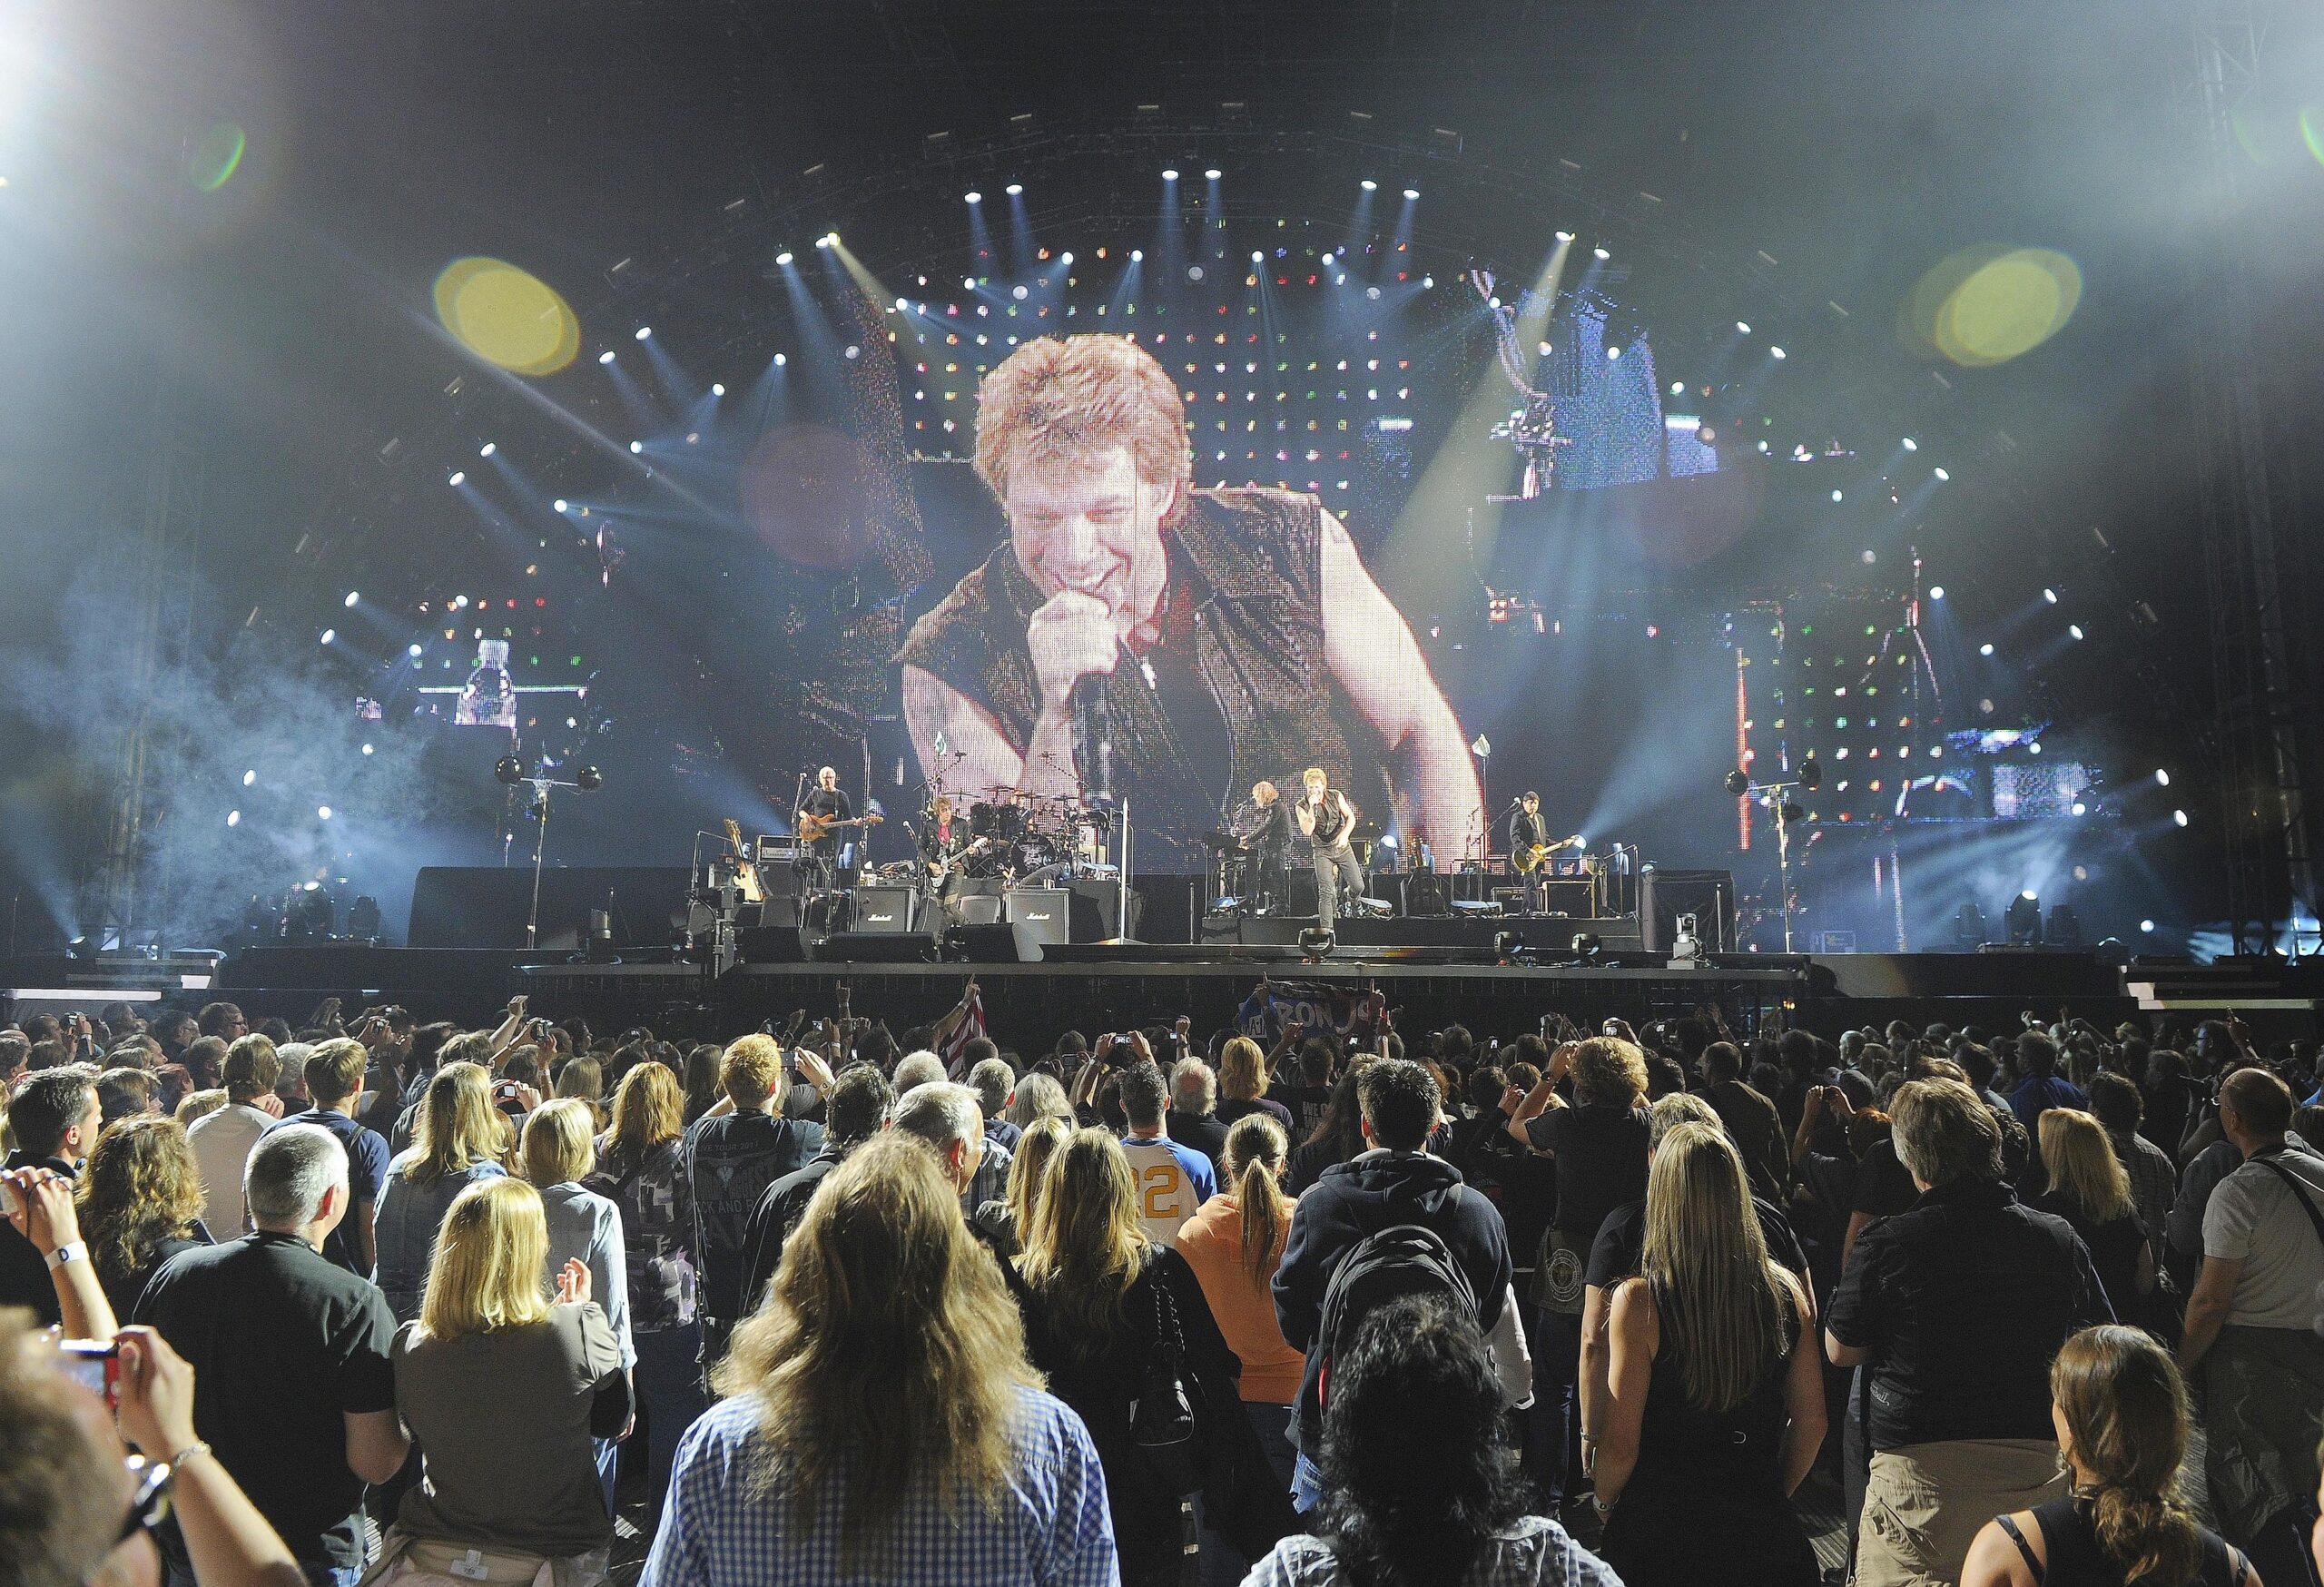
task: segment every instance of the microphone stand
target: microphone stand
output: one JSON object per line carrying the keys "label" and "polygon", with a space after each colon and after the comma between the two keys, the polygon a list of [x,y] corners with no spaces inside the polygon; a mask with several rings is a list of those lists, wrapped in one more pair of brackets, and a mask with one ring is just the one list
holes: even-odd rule
{"label": "microphone stand", "polygon": [[533,788],[540,812],[532,865],[534,874],[527,925],[527,947],[529,951],[537,948],[541,882],[551,804],[551,790],[555,788],[581,789],[580,783],[536,774],[517,780]]}

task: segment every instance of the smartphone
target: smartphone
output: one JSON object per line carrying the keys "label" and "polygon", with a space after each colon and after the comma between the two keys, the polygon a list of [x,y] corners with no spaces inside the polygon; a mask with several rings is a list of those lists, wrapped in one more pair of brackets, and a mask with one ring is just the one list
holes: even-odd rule
{"label": "smartphone", "polygon": [[66,1372],[91,1392],[102,1397],[109,1407],[116,1405],[119,1363],[117,1344],[109,1341],[61,1340],[58,1346]]}
{"label": "smartphone", "polygon": [[1620,1031],[1620,1021],[1617,1019],[1609,1019],[1601,1024],[1601,1034],[1608,1037],[1618,1037]]}

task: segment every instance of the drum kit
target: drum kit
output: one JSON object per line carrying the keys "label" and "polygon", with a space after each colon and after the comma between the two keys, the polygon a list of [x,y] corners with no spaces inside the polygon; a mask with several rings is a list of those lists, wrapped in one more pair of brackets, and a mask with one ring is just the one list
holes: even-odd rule
{"label": "drum kit", "polygon": [[[1111,878],[1118,871],[1108,856],[1112,813],[1062,796],[1037,794],[1017,787],[992,785],[967,805],[970,850],[959,860],[960,873],[969,878],[1026,883],[1061,877]],[[923,813],[922,821],[933,823],[932,808]]]}

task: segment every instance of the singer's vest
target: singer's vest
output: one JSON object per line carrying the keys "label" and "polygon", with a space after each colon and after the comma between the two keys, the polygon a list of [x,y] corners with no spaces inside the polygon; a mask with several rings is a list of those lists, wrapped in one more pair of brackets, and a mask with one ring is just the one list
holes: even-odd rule
{"label": "singer's vest", "polygon": [[[1247,488],[1193,491],[1178,522],[1167,531],[1174,577],[1188,576],[1195,606],[1194,662],[1226,722],[1231,754],[1230,803],[1263,777],[1295,788],[1301,769],[1321,764],[1335,785],[1371,786],[1383,772],[1378,740],[1354,716],[1327,663],[1322,615],[1321,516],[1317,498],[1302,492]],[[1005,542],[912,626],[895,660],[926,671],[987,711],[1019,754],[1030,743],[1039,692],[1025,637],[1028,621],[1044,600]],[[1194,790],[1163,714],[1137,669],[1124,664],[1106,682],[1118,789],[1131,797],[1133,822],[1143,831],[1218,825],[1222,813]],[[1358,778],[1350,740],[1370,745]]]}

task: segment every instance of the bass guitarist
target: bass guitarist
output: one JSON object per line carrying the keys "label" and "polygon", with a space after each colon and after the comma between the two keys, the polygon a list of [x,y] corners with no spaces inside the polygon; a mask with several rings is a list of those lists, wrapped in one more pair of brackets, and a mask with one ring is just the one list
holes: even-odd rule
{"label": "bass guitarist", "polygon": [[828,764],[818,771],[814,786],[806,793],[794,813],[794,828],[804,839],[798,851],[802,878],[815,893],[831,890],[835,883],[842,836],[827,829],[812,837],[806,837],[811,827],[853,822],[854,813],[849,797],[839,789],[836,770]]}

